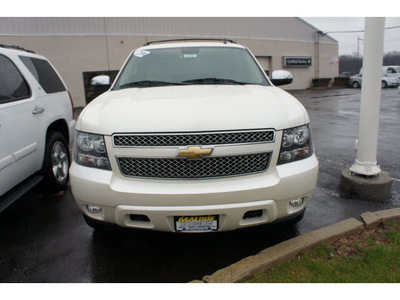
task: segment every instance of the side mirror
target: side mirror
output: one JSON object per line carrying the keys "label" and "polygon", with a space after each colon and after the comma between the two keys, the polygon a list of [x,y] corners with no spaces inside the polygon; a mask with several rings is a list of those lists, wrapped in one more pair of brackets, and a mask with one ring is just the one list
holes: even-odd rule
{"label": "side mirror", "polygon": [[94,90],[98,92],[104,92],[108,90],[111,86],[111,80],[110,76],[106,75],[100,75],[93,78],[92,79],[90,83],[90,85],[93,89]]}
{"label": "side mirror", "polygon": [[289,84],[293,82],[293,76],[289,71],[281,70],[277,70],[272,72],[271,81],[275,86],[277,86]]}

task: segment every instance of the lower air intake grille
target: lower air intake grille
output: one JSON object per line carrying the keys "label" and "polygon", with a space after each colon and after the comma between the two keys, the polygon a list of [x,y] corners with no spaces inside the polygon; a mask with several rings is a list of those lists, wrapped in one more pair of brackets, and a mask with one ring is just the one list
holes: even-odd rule
{"label": "lower air intake grille", "polygon": [[271,153],[258,153],[258,154],[218,157],[210,157],[197,160],[192,160],[184,158],[180,159],[176,158],[164,159],[166,158],[129,158],[123,157],[117,158],[121,172],[125,176],[152,178],[180,178],[184,179],[199,178],[211,178],[237,175],[241,175],[265,171],[267,170]]}

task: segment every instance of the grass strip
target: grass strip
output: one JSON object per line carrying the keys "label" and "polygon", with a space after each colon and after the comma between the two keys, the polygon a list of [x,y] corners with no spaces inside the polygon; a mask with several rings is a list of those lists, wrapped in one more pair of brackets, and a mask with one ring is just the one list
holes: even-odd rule
{"label": "grass strip", "polygon": [[281,264],[271,268],[264,272],[255,274],[247,283],[400,283],[400,225],[399,221],[390,221],[372,229],[367,229],[360,233],[341,238],[333,243],[327,244],[321,244],[312,250],[299,254],[296,259]]}

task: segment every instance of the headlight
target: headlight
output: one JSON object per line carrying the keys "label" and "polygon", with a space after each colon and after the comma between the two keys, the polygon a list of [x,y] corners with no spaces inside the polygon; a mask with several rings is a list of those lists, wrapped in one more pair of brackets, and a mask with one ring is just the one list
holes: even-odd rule
{"label": "headlight", "polygon": [[74,156],[75,162],[79,164],[84,166],[98,168],[107,170],[111,170],[103,135],[92,134],[78,131],[77,130],[75,139]]}
{"label": "headlight", "polygon": [[313,153],[313,150],[311,140],[311,134],[308,125],[298,127],[284,130],[283,133],[282,143],[279,157],[278,164],[279,165],[299,160],[310,157]]}

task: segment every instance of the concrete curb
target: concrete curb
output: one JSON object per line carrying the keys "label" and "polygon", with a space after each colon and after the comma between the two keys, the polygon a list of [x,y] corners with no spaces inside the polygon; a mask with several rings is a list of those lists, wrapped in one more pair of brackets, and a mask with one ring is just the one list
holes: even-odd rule
{"label": "concrete curb", "polygon": [[204,276],[202,281],[198,280],[191,281],[190,283],[237,283],[247,281],[254,273],[264,271],[273,266],[296,257],[300,253],[312,248],[321,243],[326,242],[331,242],[343,236],[362,231],[367,228],[373,228],[388,220],[400,218],[400,208],[395,208],[374,212],[369,212],[363,213],[360,217],[362,221],[359,221],[354,218],[350,218],[340,222],[314,231],[294,238],[273,246],[262,251],[256,255],[245,258],[223,269],[217,271],[211,275]]}

